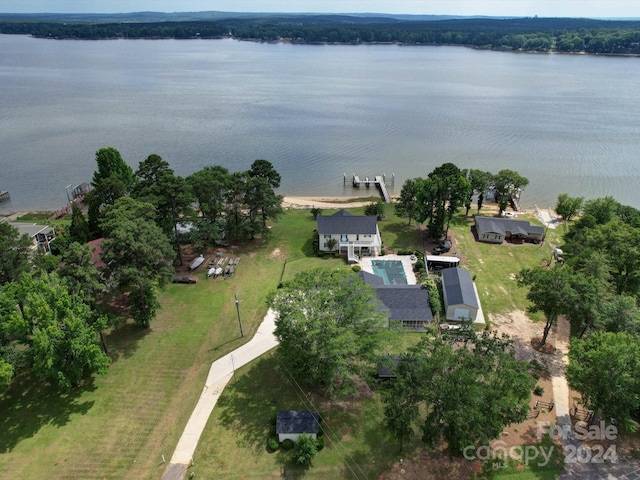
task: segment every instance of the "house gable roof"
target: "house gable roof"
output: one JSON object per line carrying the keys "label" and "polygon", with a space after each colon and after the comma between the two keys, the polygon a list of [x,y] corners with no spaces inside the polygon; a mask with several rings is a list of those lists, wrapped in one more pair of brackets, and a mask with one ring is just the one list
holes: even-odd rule
{"label": "house gable roof", "polygon": [[544,227],[531,225],[529,221],[504,218],[476,216],[476,229],[479,235],[486,233],[497,233],[503,235],[507,232],[511,232],[511,234],[522,235],[526,236],[532,234],[544,234]]}
{"label": "house gable roof", "polygon": [[429,295],[427,290],[418,285],[385,285],[383,278],[368,272],[361,271],[360,274],[365,282],[375,288],[377,298],[382,302],[379,311],[383,311],[388,314],[390,320],[396,320],[401,321],[405,320],[432,321],[434,317],[429,304]]}
{"label": "house gable roof", "polygon": [[305,410],[296,411],[294,410],[290,410],[286,411],[278,411],[276,419],[276,434],[290,434],[313,433],[317,434],[319,431],[319,415],[317,411]]}
{"label": "house gable roof", "polygon": [[323,216],[321,215],[317,217],[318,234],[322,235],[329,234],[370,234],[375,235],[377,232],[377,218],[375,215],[371,216],[355,216],[343,209],[329,216]]}
{"label": "house gable roof", "polygon": [[471,275],[467,270],[457,267],[455,268],[446,268],[441,271],[443,288],[445,292],[445,298],[448,305],[465,305],[479,309],[479,303],[475,291]]}
{"label": "house gable roof", "polygon": [[427,290],[422,288],[418,285],[381,285],[376,288],[376,294],[388,312],[390,320],[406,320],[433,321],[433,316],[429,302],[429,296]]}

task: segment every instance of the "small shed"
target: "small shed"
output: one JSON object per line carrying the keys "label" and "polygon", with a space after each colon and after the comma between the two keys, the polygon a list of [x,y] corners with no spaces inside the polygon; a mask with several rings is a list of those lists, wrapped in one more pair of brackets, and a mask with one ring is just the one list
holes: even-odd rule
{"label": "small shed", "polygon": [[477,294],[471,275],[467,270],[457,267],[442,269],[442,285],[444,301],[446,312],[446,320],[451,321],[461,321],[467,319],[471,321],[475,324],[484,324],[484,319],[481,313],[480,303]]}
{"label": "small shed", "polygon": [[301,434],[309,436],[315,440],[319,431],[319,415],[317,411],[309,410],[289,410],[277,412],[276,423],[276,432],[279,442],[289,439],[295,442]]}

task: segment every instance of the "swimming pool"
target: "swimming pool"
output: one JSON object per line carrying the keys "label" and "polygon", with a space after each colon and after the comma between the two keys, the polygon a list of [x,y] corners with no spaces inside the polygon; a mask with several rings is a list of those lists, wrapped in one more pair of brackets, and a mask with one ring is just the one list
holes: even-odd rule
{"label": "swimming pool", "polygon": [[374,274],[375,274],[383,278],[385,284],[401,284],[406,285],[408,282],[404,270],[403,263],[398,260],[372,260],[371,264]]}

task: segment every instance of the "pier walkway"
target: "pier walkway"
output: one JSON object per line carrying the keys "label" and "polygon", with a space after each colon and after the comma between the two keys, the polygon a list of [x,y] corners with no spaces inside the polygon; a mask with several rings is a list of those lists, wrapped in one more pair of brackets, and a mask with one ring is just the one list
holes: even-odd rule
{"label": "pier walkway", "polygon": [[[391,203],[391,198],[386,185],[386,179],[384,175],[376,176],[372,179],[368,177],[361,179],[358,175],[353,174],[352,182],[354,187],[359,187],[364,186],[368,188],[373,185],[379,189],[385,203]],[[346,182],[346,174],[345,176],[345,184]]]}

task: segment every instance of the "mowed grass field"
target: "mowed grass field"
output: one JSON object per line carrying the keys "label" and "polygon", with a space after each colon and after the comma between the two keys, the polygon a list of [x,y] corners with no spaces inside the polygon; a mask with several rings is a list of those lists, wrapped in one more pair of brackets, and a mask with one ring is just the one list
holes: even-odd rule
{"label": "mowed grass field", "polygon": [[[107,335],[113,362],[107,374],[96,378],[83,388],[63,395],[35,379],[23,376],[17,379],[13,388],[0,398],[0,479],[160,479],[166,466],[161,463],[163,454],[168,462],[200,394],[211,363],[252,337],[266,311],[266,296],[276,288],[282,274],[285,281],[300,271],[316,267],[349,268],[342,259],[316,257],[311,248],[315,223],[308,210],[290,210],[273,225],[269,237],[232,249],[241,260],[235,277],[225,280],[204,278],[205,270],[199,272],[200,282],[195,285],[170,285],[160,294],[162,308],[148,331],[127,323],[114,327]],[[196,476],[202,478],[298,478],[306,473],[292,466],[285,454],[266,452],[269,414],[277,409],[320,407],[328,422],[327,446],[320,452],[306,478],[374,478],[398,460],[397,443],[389,438],[382,426],[381,406],[374,397],[365,395],[351,402],[334,402],[293,383],[285,367],[269,354],[239,370],[219,400],[194,456]],[[550,247],[475,244],[465,219],[459,218],[452,227],[460,251],[464,253],[465,265],[475,275],[485,311],[498,313],[515,308],[524,309],[524,289],[517,288],[511,276],[523,266],[533,266],[549,258]],[[387,220],[380,222],[385,248],[412,248],[421,246],[416,226],[394,216],[391,206],[387,206]],[[233,293],[238,296],[245,338],[240,338]],[[417,439],[405,445],[404,455],[408,457],[420,447]]]}

